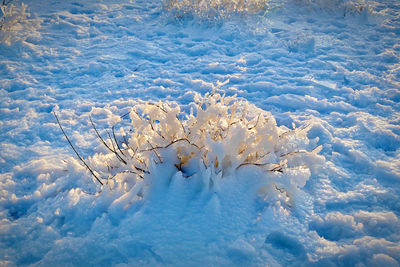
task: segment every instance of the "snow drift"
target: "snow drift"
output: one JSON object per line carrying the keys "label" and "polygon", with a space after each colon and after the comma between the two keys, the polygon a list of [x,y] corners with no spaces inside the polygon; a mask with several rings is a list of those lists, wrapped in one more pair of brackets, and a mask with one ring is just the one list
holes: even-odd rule
{"label": "snow drift", "polygon": [[[121,193],[121,197],[117,199],[114,204],[127,209],[136,196],[144,197],[148,187],[154,186],[154,180],[163,180],[168,181],[173,177],[178,175],[180,179],[195,180],[201,190],[217,192],[223,190],[220,185],[222,179],[234,179],[240,169],[251,168],[261,169],[258,175],[263,175],[265,196],[273,203],[287,207],[293,206],[293,197],[298,189],[303,187],[309,178],[312,170],[322,164],[325,159],[317,153],[321,150],[321,146],[314,147],[316,142],[310,142],[307,137],[307,127],[290,129],[283,126],[278,127],[273,116],[269,113],[256,107],[245,100],[216,93],[207,94],[203,96],[196,94],[193,102],[189,104],[191,111],[187,116],[182,112],[179,105],[173,102],[161,102],[154,103],[140,101],[125,117],[130,116],[131,129],[122,127],[116,133],[114,125],[107,133],[108,137],[104,139],[90,116],[90,121],[96,134],[103,145],[108,149],[108,153],[98,153],[83,162],[100,185]],[[161,169],[170,175],[156,175],[153,173],[165,173]]]}
{"label": "snow drift", "polygon": [[[284,126],[277,126],[275,119],[271,114],[240,98],[222,95],[214,91],[203,96],[196,93],[193,102],[188,105],[190,113],[183,112],[176,102],[151,102],[139,100],[130,112],[120,117],[111,113],[107,115],[109,124],[113,125],[109,131],[101,131],[96,122],[96,116],[105,112],[97,108],[92,109],[90,121],[101,145],[105,149],[82,161],[88,167],[83,181],[88,182],[90,175],[99,192],[93,195],[85,191],[87,186],[81,184],[69,190],[67,199],[68,205],[61,205],[57,212],[67,217],[70,212],[81,214],[83,221],[87,220],[111,224],[109,230],[118,232],[114,245],[130,260],[140,260],[145,264],[217,264],[224,265],[229,263],[224,255],[228,252],[231,264],[262,264],[267,255],[257,255],[266,248],[294,238],[278,231],[280,222],[292,214],[309,217],[311,211],[309,197],[302,189],[312,174],[316,175],[324,162],[324,157],[318,154],[322,146],[315,146],[318,139],[309,140],[307,136],[308,127],[288,129]],[[77,172],[82,174],[83,166],[79,167],[79,160],[68,159],[69,176],[76,177]],[[304,245],[296,239],[293,253],[306,260]],[[124,242],[135,244],[132,250],[122,249]],[[75,246],[77,241],[63,240],[65,246]],[[75,228],[81,228],[76,219],[70,219]],[[88,205],[92,207],[92,211],[79,211]],[[89,236],[98,228],[92,224]],[[41,263],[50,262],[51,256],[44,258]],[[61,248],[56,248],[51,251],[57,254]],[[115,125],[127,125],[116,130]],[[81,261],[86,262],[82,254]]]}

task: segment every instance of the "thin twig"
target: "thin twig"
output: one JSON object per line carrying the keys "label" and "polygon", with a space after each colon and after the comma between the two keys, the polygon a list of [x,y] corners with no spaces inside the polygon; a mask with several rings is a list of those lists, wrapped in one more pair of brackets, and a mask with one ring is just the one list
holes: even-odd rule
{"label": "thin twig", "polygon": [[281,138],[286,135],[288,134],[296,131],[296,129],[292,129],[294,130],[290,130],[286,131],[279,135],[279,138]]}
{"label": "thin twig", "polygon": [[[137,170],[147,174],[149,174],[151,173],[147,170],[140,167],[138,167],[134,164],[131,165]],[[144,167],[148,169],[147,164],[143,161],[139,159],[136,160],[141,161],[143,162],[140,162],[146,166]]]}
{"label": "thin twig", "polygon": [[66,134],[55,112],[53,112],[54,115],[56,119],[58,124],[64,135],[69,144],[77,156],[81,161],[84,165],[90,172],[101,185],[103,185],[103,184],[100,180],[96,175],[94,172],[87,164],[79,154]]}
{"label": "thin twig", "polygon": [[119,117],[122,119],[128,115],[129,115],[131,111],[128,112],[121,116]]}
{"label": "thin twig", "polygon": [[256,151],[256,161],[263,159],[264,157],[270,154],[270,152],[266,152],[268,153],[261,155],[263,156],[258,156]]}
{"label": "thin twig", "polygon": [[175,115],[176,118],[180,124],[184,134],[187,139],[187,135],[188,136],[186,132],[186,131],[182,122],[178,117],[178,115]]}
{"label": "thin twig", "polygon": [[236,166],[236,170],[237,170],[242,167],[248,165],[253,165],[258,167],[262,167],[270,164],[274,164],[272,163],[268,163],[270,162],[264,163],[256,163],[250,162],[246,162],[241,164],[237,167]]}
{"label": "thin twig", "polygon": [[283,166],[279,164],[277,165],[279,166],[277,166],[272,169],[268,170],[269,171],[274,172],[278,172],[283,173]]}
{"label": "thin twig", "polygon": [[91,121],[92,126],[94,129],[97,135],[97,136],[105,147],[116,155],[118,159],[126,165],[127,165],[127,162],[114,150],[109,147],[99,133],[92,120],[91,115],[89,115],[90,123]]}
{"label": "thin twig", "polygon": [[[149,174],[151,173],[149,171],[142,168],[138,167],[134,165],[133,165],[136,170],[141,171],[144,173]],[[148,169],[148,167],[145,161],[141,160],[143,161],[141,162],[145,167],[146,168]]]}
{"label": "thin twig", "polygon": [[114,152],[115,150],[116,152],[116,150],[112,137],[111,139],[111,135],[107,129],[106,132],[108,136],[112,146]]}
{"label": "thin twig", "polygon": [[170,142],[168,145],[164,146],[157,146],[155,147],[153,146],[148,142],[149,143],[151,148],[149,149],[143,149],[139,151],[142,152],[149,152],[154,150],[163,149],[167,148],[176,143],[181,141],[185,141],[189,144],[195,147],[199,150],[203,149],[202,148],[195,144],[190,142],[187,138],[181,138]]}
{"label": "thin twig", "polygon": [[298,151],[294,151],[283,154],[279,157],[283,157],[290,156],[292,155],[299,154],[309,153],[308,151],[304,150],[300,150]]}
{"label": "thin twig", "polygon": [[254,126],[253,126],[249,128],[248,129],[248,130],[252,130],[253,129],[258,125],[261,114],[261,112],[258,116],[257,120]]}
{"label": "thin twig", "polygon": [[251,165],[259,167],[263,167],[270,164],[271,165],[278,165],[271,169],[268,169],[268,171],[275,172],[279,172],[283,173],[283,166],[279,164],[269,163],[258,163],[246,162],[241,164],[235,169],[237,170],[242,167],[247,165]]}
{"label": "thin twig", "polygon": [[197,145],[193,143],[192,143],[186,138],[179,138],[181,139],[177,139],[171,142],[171,143],[164,147],[165,148],[167,148],[175,143],[182,141],[185,141],[189,144],[195,147],[200,150],[201,148]]}
{"label": "thin twig", "polygon": [[298,154],[303,154],[312,153],[321,146],[319,146],[319,145],[317,146],[310,151],[302,150],[294,151],[286,153],[281,155],[280,157],[284,157],[293,155]]}
{"label": "thin twig", "polygon": [[158,105],[154,103],[150,103],[150,102],[146,104],[155,106],[165,113],[169,113],[162,107],[161,107]]}
{"label": "thin twig", "polygon": [[154,152],[154,153],[158,158],[160,161],[160,163],[163,163],[161,156],[157,153],[157,151],[147,139],[147,142],[150,146],[152,149],[150,151]]}
{"label": "thin twig", "polygon": [[124,143],[126,144],[127,148],[131,148],[130,147],[126,138],[126,135],[123,135]]}
{"label": "thin twig", "polygon": [[115,128],[116,127],[112,126],[112,132],[115,143],[116,143],[117,147],[121,154],[125,156],[125,155],[121,149],[117,141],[115,133]]}
{"label": "thin twig", "polygon": [[105,147],[112,152],[114,152],[106,143],[97,130],[97,129],[92,120],[91,114],[90,116],[89,114],[89,118],[92,126],[95,131],[97,136]]}
{"label": "thin twig", "polygon": [[275,189],[281,193],[283,194],[284,192],[286,195],[286,190],[283,188],[278,188],[276,184],[274,184]]}

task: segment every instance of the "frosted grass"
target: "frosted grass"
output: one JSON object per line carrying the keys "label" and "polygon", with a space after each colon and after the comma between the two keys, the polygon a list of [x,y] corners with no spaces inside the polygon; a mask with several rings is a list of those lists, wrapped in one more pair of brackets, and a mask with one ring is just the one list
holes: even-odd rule
{"label": "frosted grass", "polygon": [[214,19],[225,18],[230,17],[236,14],[247,14],[247,15],[261,12],[265,12],[268,8],[268,0],[164,0],[163,3],[164,9],[172,13],[172,15],[178,18],[187,17],[191,17],[193,16],[204,19]]}

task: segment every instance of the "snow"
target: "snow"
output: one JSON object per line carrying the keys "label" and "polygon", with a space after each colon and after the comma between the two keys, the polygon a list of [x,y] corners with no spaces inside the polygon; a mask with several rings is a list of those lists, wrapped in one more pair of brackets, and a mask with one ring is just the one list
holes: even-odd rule
{"label": "snow", "polygon": [[[7,29],[0,32],[0,265],[13,266],[35,265],[212,266],[323,266],[400,266],[400,104],[400,3],[395,0],[296,0],[246,1],[200,1],[120,0],[104,1],[14,0],[6,6],[14,5],[13,19],[8,20]],[[111,148],[107,133],[115,125],[115,133],[121,147],[125,145],[121,138],[126,135],[130,144],[146,150],[146,140],[164,147],[175,139],[184,137],[201,147],[200,152],[186,141],[179,141],[155,154],[142,151],[141,159],[132,157],[128,167],[100,142],[90,122],[89,115],[101,135]],[[78,159],[65,139],[53,113],[80,154],[105,184],[100,184]],[[212,138],[215,129],[226,129],[230,118],[245,114],[244,120],[234,124],[224,139]],[[256,149],[268,155],[251,164],[242,165]],[[255,166],[265,159],[285,167],[283,172],[271,171],[271,165]],[[152,118],[165,140],[152,130],[142,115]],[[149,173],[132,174],[134,164],[141,164]],[[3,6],[0,23],[12,13]],[[213,102],[224,94],[229,103]],[[260,114],[271,123],[256,123]],[[185,137],[186,130],[193,126],[195,134]],[[232,103],[238,103],[239,112],[234,116]],[[169,110],[166,114],[152,103]],[[288,153],[287,162],[279,158]],[[141,129],[137,135],[129,129]],[[201,135],[205,128],[210,135]]]}

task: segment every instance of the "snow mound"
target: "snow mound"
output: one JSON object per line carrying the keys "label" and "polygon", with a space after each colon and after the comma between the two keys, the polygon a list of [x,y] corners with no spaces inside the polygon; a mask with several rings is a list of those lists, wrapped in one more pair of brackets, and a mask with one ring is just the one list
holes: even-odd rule
{"label": "snow mound", "polygon": [[[202,95],[193,92],[193,102],[181,107],[177,102],[160,101],[154,102],[138,100],[127,114],[121,116],[115,115],[117,110],[94,107],[90,112],[90,122],[99,142],[94,155],[79,161],[71,157],[64,160],[63,174],[40,175],[39,179],[45,183],[35,191],[34,198],[45,199],[56,190],[62,190],[56,196],[58,209],[47,216],[49,208],[44,204],[39,208],[44,217],[62,218],[62,228],[66,231],[72,230],[72,236],[61,237],[40,262],[44,265],[50,264],[57,256],[73,249],[74,258],[81,264],[103,264],[109,261],[120,261],[130,265],[140,260],[145,266],[166,265],[184,266],[215,265],[221,266],[250,264],[254,266],[273,261],[271,253],[280,252],[289,257],[289,262],[295,257],[307,262],[306,250],[315,245],[315,235],[308,235],[299,239],[297,230],[313,213],[312,198],[303,188],[311,176],[318,176],[325,159],[319,153],[321,146],[316,146],[318,140],[307,138],[308,127],[290,129],[284,126],[278,126],[272,115],[241,98],[223,95],[216,92],[223,83],[219,83],[212,93]],[[86,257],[85,246],[93,247],[100,236],[106,241],[93,257]],[[100,129],[100,123],[111,125],[110,131]],[[65,263],[71,261],[71,257],[62,257]],[[98,193],[88,192],[96,186]],[[74,149],[78,151],[82,149],[79,145]],[[101,253],[110,249],[115,252]],[[95,257],[97,262],[90,262]]]}
{"label": "snow mound", "polygon": [[[177,103],[160,101],[155,103],[141,101],[122,117],[109,116],[111,125],[119,123],[129,115],[130,127],[121,127],[116,131],[114,126],[107,132],[108,138],[104,139],[90,116],[90,121],[101,143],[106,147],[108,152],[97,153],[83,162],[93,175],[95,181],[105,192],[109,192],[118,197],[111,206],[113,210],[127,209],[137,197],[145,198],[148,191],[158,183],[167,183],[173,178],[195,181],[199,191],[218,192],[226,190],[221,185],[222,179],[234,179],[243,171],[253,173],[255,168],[262,181],[256,193],[261,194],[264,199],[280,208],[291,209],[295,204],[293,199],[299,189],[305,185],[311,174],[324,162],[324,158],[317,153],[322,149],[307,138],[308,127],[289,129],[284,126],[277,126],[275,119],[270,113],[258,108],[247,101],[233,96],[227,96],[216,93],[208,93],[203,96],[195,93],[194,101],[188,105],[191,109],[190,114],[185,115]],[[95,116],[101,112],[94,108],[91,113]]]}

